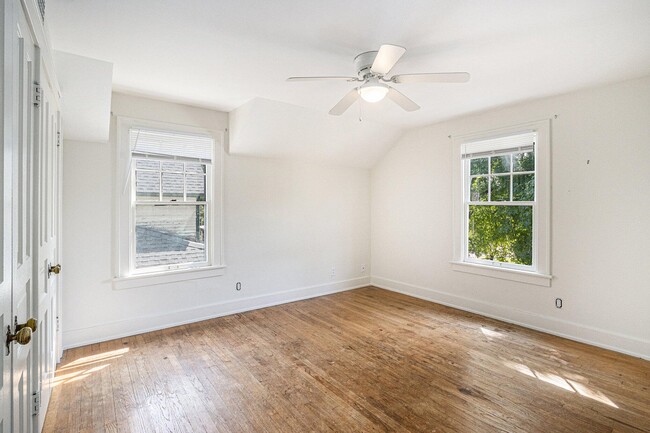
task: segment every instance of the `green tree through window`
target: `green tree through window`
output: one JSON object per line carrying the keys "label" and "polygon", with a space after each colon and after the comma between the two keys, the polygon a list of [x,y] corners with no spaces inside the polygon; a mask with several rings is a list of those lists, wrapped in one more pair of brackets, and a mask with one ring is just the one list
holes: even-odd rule
{"label": "green tree through window", "polygon": [[481,260],[494,261],[529,266],[533,265],[533,221],[535,194],[535,158],[534,151],[509,153],[469,159],[468,167],[468,201],[467,253],[469,258]]}

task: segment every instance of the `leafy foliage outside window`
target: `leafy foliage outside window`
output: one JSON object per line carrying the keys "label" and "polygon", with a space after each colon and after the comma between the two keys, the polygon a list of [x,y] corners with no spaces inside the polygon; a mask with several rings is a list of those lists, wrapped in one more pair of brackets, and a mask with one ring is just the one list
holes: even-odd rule
{"label": "leafy foliage outside window", "polygon": [[468,227],[467,252],[470,258],[524,265],[528,266],[532,265],[533,237],[533,204],[535,200],[535,152],[529,152],[519,152],[471,159],[469,163]]}
{"label": "leafy foliage outside window", "polygon": [[528,265],[532,265],[532,237],[533,229],[532,206],[495,206],[469,205],[468,253],[473,257],[486,260]]}

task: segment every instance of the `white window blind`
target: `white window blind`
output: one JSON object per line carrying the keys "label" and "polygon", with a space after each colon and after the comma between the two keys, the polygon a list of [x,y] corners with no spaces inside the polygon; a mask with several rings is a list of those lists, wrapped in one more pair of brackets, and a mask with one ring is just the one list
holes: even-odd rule
{"label": "white window blind", "polygon": [[214,139],[208,135],[196,134],[184,132],[171,132],[153,129],[137,128],[131,128],[129,131],[129,140],[131,151],[134,156],[147,158],[184,160],[210,163],[213,157]]}
{"label": "white window blind", "polygon": [[516,152],[528,152],[533,150],[537,137],[537,132],[528,132],[520,134],[469,142],[462,144],[461,146],[462,158],[468,159],[486,156]]}

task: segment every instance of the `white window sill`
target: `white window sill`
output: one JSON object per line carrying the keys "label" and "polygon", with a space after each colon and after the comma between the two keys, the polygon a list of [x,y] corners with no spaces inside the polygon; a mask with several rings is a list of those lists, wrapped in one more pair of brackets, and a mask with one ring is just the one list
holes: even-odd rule
{"label": "white window sill", "polygon": [[113,290],[123,290],[141,287],[178,282],[192,280],[210,278],[224,275],[226,266],[211,266],[209,267],[166,271],[149,274],[144,274],[122,277],[117,277],[112,280]]}
{"label": "white window sill", "polygon": [[547,287],[551,286],[552,275],[506,268],[499,268],[491,266],[465,262],[453,261],[451,264],[452,269],[456,271],[513,281]]}

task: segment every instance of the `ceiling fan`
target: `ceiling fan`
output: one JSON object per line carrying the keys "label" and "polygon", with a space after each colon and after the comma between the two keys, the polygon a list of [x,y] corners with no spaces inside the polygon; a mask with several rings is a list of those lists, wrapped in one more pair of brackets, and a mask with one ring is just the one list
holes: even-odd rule
{"label": "ceiling fan", "polygon": [[466,72],[400,74],[387,78],[387,75],[406,51],[402,46],[383,44],[378,51],[369,51],[357,55],[354,60],[354,64],[358,77],[338,76],[291,77],[286,80],[291,82],[302,81],[338,81],[357,82],[362,84],[351,90],[328,112],[332,115],[341,115],[360,97],[364,100],[372,103],[381,101],[386,96],[406,111],[416,111],[421,107],[397,90],[385,83],[460,83],[469,81],[470,74]]}

